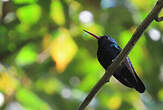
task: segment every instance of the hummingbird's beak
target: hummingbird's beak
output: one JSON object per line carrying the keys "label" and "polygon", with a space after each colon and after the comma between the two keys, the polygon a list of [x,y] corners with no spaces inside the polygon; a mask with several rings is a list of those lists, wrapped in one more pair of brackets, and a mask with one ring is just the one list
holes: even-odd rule
{"label": "hummingbird's beak", "polygon": [[100,39],[101,38],[85,30],[82,30],[89,34],[96,38],[96,39]]}

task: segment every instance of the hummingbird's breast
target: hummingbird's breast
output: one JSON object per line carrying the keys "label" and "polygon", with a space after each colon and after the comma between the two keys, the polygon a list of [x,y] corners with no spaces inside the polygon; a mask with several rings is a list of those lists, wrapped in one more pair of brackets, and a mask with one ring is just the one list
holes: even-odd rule
{"label": "hummingbird's breast", "polygon": [[113,49],[111,45],[108,45],[104,47],[99,47],[101,46],[98,47],[97,56],[98,60],[102,66],[106,69],[107,69],[107,67],[111,64],[113,59],[117,56],[119,52],[117,52],[114,48]]}

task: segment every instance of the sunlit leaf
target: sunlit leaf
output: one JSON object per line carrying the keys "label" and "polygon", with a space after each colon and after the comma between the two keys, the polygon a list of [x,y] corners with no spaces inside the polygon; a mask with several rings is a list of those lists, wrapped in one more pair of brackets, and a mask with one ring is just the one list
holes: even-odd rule
{"label": "sunlit leaf", "polygon": [[35,46],[33,44],[29,44],[27,45],[21,49],[16,58],[16,62],[17,64],[22,66],[31,64],[35,62],[36,62],[37,58],[37,53],[35,49]]}
{"label": "sunlit leaf", "polygon": [[71,61],[77,50],[77,47],[75,43],[71,37],[69,33],[66,29],[60,29],[59,32],[59,34],[56,39],[54,39],[53,43],[52,41],[52,46],[50,50],[50,54],[51,54],[53,59],[56,63],[56,69],[60,72],[64,71],[64,70],[69,62]]}
{"label": "sunlit leaf", "polygon": [[[30,25],[29,24],[21,23],[22,24],[18,24],[16,27],[17,32],[19,32],[25,34],[26,34],[27,30],[28,32],[30,28]],[[24,35],[20,37],[24,37],[25,39],[26,36]],[[27,38],[28,37],[30,36],[27,36]]]}
{"label": "sunlit leaf", "polygon": [[162,89],[161,90],[160,89],[158,93],[158,97],[162,102],[163,100],[163,89]]}
{"label": "sunlit leaf", "polygon": [[34,3],[38,1],[39,0],[12,0],[14,3],[19,4],[32,3]]}
{"label": "sunlit leaf", "polygon": [[[77,15],[78,14],[77,11],[78,13],[81,8],[81,6],[80,2],[76,1],[72,1],[70,5],[70,14],[73,15]],[[73,17],[73,16],[72,15],[72,17]]]}
{"label": "sunlit leaf", "polygon": [[64,71],[64,70],[69,62],[71,61],[75,54],[77,50],[77,46],[71,37],[68,30],[64,29],[65,28],[60,28],[58,32],[56,32],[54,36],[56,37],[52,40],[52,41],[49,47],[49,50],[50,54],[55,62],[56,64],[56,68],[58,72],[60,72]]}
{"label": "sunlit leaf", "polygon": [[41,13],[41,9],[39,5],[35,4],[31,5],[29,5],[19,8],[18,7],[16,14],[17,12],[17,16],[22,23],[33,24],[34,24],[40,19]]}
{"label": "sunlit leaf", "polygon": [[50,12],[51,10],[50,14],[55,23],[59,25],[63,25],[65,22],[65,18],[62,4],[61,4],[60,0],[53,0],[51,4],[51,8]]}
{"label": "sunlit leaf", "polygon": [[2,91],[6,94],[9,95],[13,94],[14,90],[15,92],[16,86],[16,81],[13,77],[9,76],[6,72],[0,72],[0,91]]}
{"label": "sunlit leaf", "polygon": [[[159,25],[162,30],[163,28],[163,22],[159,22]],[[163,15],[163,11],[162,10],[159,14],[159,16],[162,16]]]}
{"label": "sunlit leaf", "polygon": [[147,8],[145,9],[149,8],[150,4],[150,0],[142,0],[144,1],[140,0],[133,0],[131,1],[135,3],[133,4],[137,4],[135,5],[142,9],[144,9]]}
{"label": "sunlit leaf", "polygon": [[47,79],[42,78],[40,79],[36,82],[36,88],[41,91],[43,91],[48,94],[54,94],[55,92],[59,92],[62,90],[60,89],[64,87],[63,86],[60,82],[60,81],[55,78],[45,78]]}
{"label": "sunlit leaf", "polygon": [[113,110],[115,110],[119,108],[121,106],[122,100],[120,96],[114,95],[116,96],[112,96],[109,100],[108,98],[108,107]]}
{"label": "sunlit leaf", "polygon": [[23,105],[26,110],[52,110],[47,103],[42,100],[36,95],[32,92],[24,88],[19,88],[16,93],[16,99]]}
{"label": "sunlit leaf", "polygon": [[46,34],[43,38],[43,43],[44,49],[47,49],[49,47],[49,43],[50,44],[52,39],[50,34]]}

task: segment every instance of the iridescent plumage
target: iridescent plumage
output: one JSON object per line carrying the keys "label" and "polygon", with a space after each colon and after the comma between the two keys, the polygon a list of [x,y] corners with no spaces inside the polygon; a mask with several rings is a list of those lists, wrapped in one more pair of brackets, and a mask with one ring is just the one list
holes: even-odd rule
{"label": "iridescent plumage", "polygon": [[[90,34],[96,38],[97,40],[98,38],[98,47],[97,56],[100,63],[105,69],[106,71],[107,69],[107,68],[112,62],[115,57],[120,53],[121,49],[118,45],[117,43],[112,37],[108,36],[103,36],[99,37],[94,35],[91,33],[87,31],[84,31]],[[122,63],[119,68],[118,68],[113,76],[123,84],[128,87],[133,88],[135,88],[138,92],[143,93],[145,91],[145,87],[143,83],[137,75],[133,67],[129,58],[130,57],[126,57],[126,58]]]}

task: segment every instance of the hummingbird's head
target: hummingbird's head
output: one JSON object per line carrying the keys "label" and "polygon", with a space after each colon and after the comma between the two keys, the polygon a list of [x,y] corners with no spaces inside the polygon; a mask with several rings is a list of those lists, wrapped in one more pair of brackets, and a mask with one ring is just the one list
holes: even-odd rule
{"label": "hummingbird's head", "polygon": [[85,30],[83,30],[94,37],[98,40],[98,45],[103,47],[104,46],[112,44],[118,44],[116,42],[112,37],[108,36],[100,36],[100,37],[93,34]]}
{"label": "hummingbird's head", "polygon": [[105,45],[103,46],[107,45],[112,44],[117,44],[117,43],[112,37],[108,36],[101,36],[99,40],[98,41],[99,46],[100,45]]}

